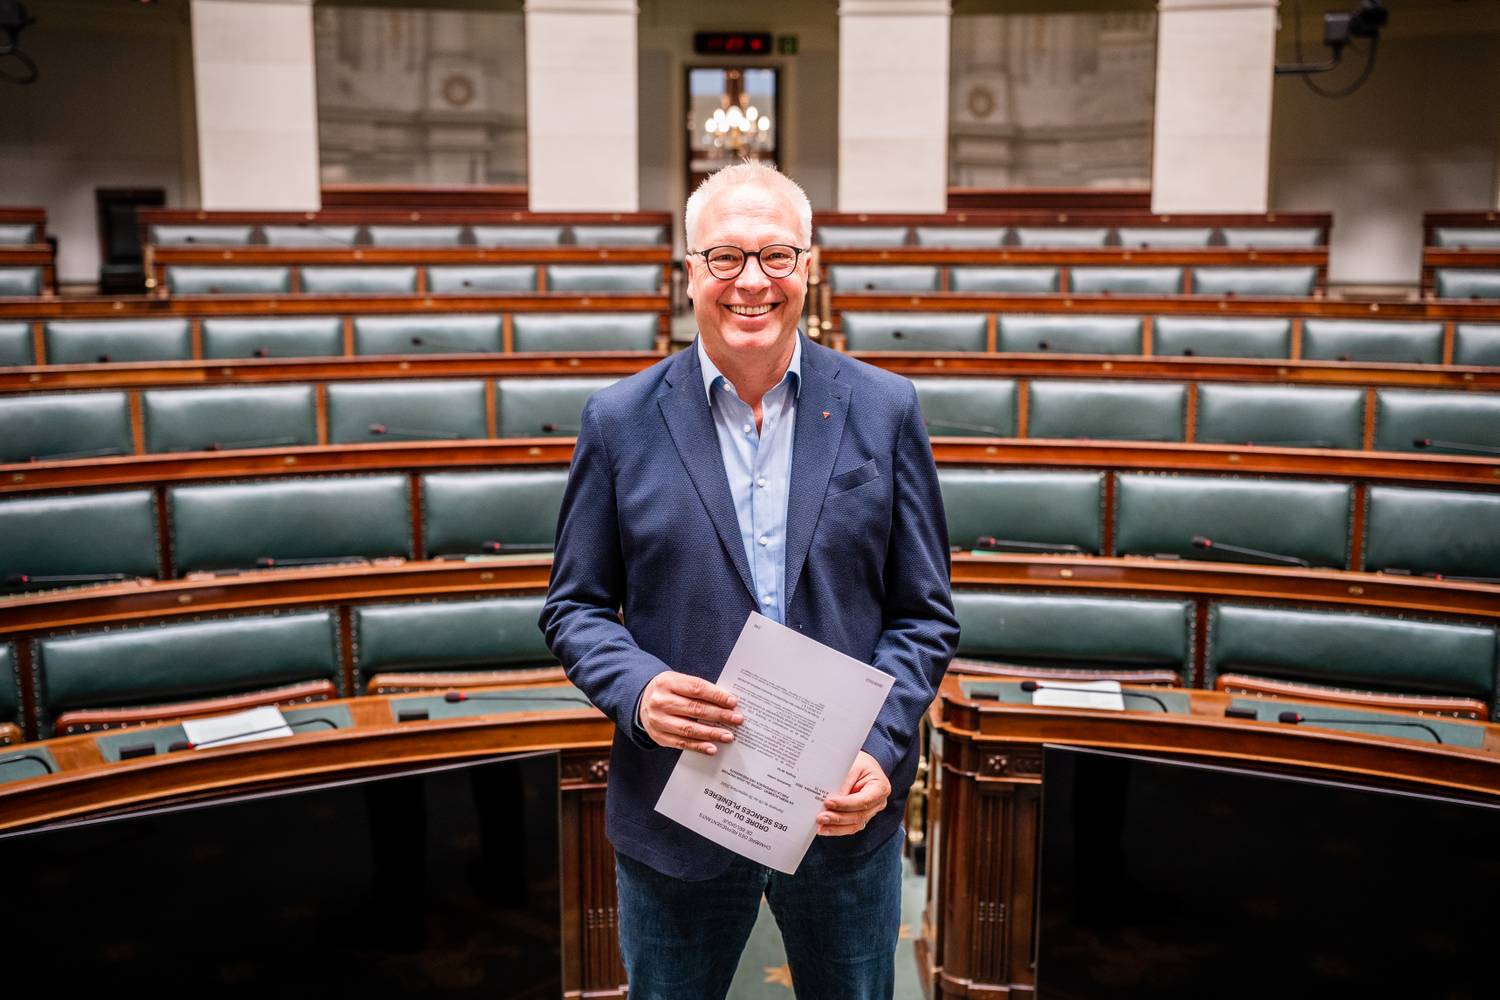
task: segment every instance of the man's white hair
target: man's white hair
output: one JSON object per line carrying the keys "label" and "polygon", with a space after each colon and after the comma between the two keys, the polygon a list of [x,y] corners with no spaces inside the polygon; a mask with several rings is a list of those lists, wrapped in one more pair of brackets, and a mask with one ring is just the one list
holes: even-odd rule
{"label": "man's white hair", "polygon": [[812,210],[808,197],[798,184],[769,163],[756,160],[746,160],[719,170],[707,177],[689,197],[685,211],[685,232],[688,248],[695,250],[705,249],[696,245],[695,233],[704,206],[716,196],[733,188],[745,185],[757,185],[785,196],[797,213],[800,245],[806,247],[811,245]]}

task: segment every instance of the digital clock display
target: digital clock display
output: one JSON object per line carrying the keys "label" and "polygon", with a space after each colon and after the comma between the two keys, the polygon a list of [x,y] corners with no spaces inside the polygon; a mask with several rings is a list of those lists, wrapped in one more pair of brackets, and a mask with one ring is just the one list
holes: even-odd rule
{"label": "digital clock display", "polygon": [[694,52],[700,55],[768,55],[772,50],[772,35],[768,33],[724,32],[699,32],[694,34]]}

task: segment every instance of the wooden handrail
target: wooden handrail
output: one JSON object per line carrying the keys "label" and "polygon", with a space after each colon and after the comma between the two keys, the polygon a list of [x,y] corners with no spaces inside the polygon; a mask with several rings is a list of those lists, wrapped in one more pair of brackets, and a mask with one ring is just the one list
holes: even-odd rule
{"label": "wooden handrail", "polygon": [[[1254,228],[1317,227],[1327,234],[1332,222],[1332,213],[1159,213],[1129,208],[1075,208],[1032,202],[1036,206],[1023,208],[953,207],[942,213],[816,212],[813,226],[950,225],[988,226],[1171,227],[1217,227]],[[979,202],[981,197],[960,197],[963,201]]]}
{"label": "wooden handrail", "polygon": [[211,210],[184,208],[142,208],[138,214],[144,242],[148,227],[154,225],[409,225],[672,225],[677,217],[671,212],[536,212],[512,208],[436,204],[432,205],[420,207],[337,206],[314,211]]}
{"label": "wooden handrail", "polygon": [[879,312],[969,312],[1150,316],[1156,314],[1212,316],[1223,318],[1254,317],[1298,317],[1335,319],[1500,321],[1500,302],[1477,300],[1390,300],[1372,301],[1303,297],[1292,298],[1196,295],[1161,296],[1074,293],[1004,294],[959,292],[883,292],[863,291],[833,293],[830,298],[833,318],[846,311]]}
{"label": "wooden handrail", "polygon": [[1115,266],[1122,265],[1162,266],[1309,266],[1327,268],[1328,252],[1326,247],[1303,249],[1246,249],[1212,246],[1193,248],[1143,248],[1115,246],[1080,248],[1033,248],[1019,247],[985,248],[918,247],[864,248],[827,246],[819,248],[823,265],[989,265]]}
{"label": "wooden handrail", "polygon": [[169,298],[138,297],[120,298],[99,296],[56,299],[0,299],[0,320],[91,319],[111,318],[306,315],[344,315],[503,312],[664,312],[670,307],[667,295],[652,293],[547,293],[455,294],[394,293],[388,294],[319,295],[309,294],[279,296],[247,295],[180,295]]}

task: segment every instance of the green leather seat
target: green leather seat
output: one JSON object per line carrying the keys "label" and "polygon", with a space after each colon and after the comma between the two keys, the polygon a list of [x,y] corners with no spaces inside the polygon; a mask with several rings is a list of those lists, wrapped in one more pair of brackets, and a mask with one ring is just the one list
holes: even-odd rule
{"label": "green leather seat", "polygon": [[1015,380],[988,378],[940,378],[920,377],[912,380],[916,390],[921,411],[930,436],[988,437],[1014,438],[1017,429],[1016,414],[1017,387]]}
{"label": "green leather seat", "polygon": [[565,469],[538,469],[477,472],[432,473],[422,477],[424,551],[428,557],[481,553],[497,546],[502,553],[510,546],[553,546],[567,473]]}
{"label": "green leather seat", "polygon": [[949,290],[957,292],[1022,293],[1049,293],[1059,291],[1060,271],[1059,267],[1035,266],[954,266],[949,270]]}
{"label": "green leather seat", "polygon": [[460,225],[404,225],[371,225],[367,227],[370,243],[375,246],[388,247],[454,247],[462,244],[464,227]]}
{"label": "green leather seat", "polygon": [[262,230],[265,241],[269,246],[306,248],[315,247],[353,247],[359,243],[359,227],[355,225],[326,225],[310,223],[306,225],[263,225]]}
{"label": "green leather seat", "polygon": [[1110,267],[1076,266],[1070,269],[1069,291],[1084,294],[1172,295],[1181,294],[1183,289],[1183,267],[1130,266]]}
{"label": "green leather seat", "polygon": [[1433,232],[1432,246],[1461,249],[1500,249],[1500,227],[1436,227]]}
{"label": "green leather seat", "polygon": [[507,292],[536,292],[537,276],[537,267],[526,265],[500,265],[446,266],[432,265],[427,268],[427,291],[435,293]]}
{"label": "green leather seat", "polygon": [[1358,389],[1205,383],[1199,386],[1195,440],[1210,444],[1248,444],[1275,447],[1359,449],[1363,442],[1364,390]]}
{"label": "green leather seat", "polygon": [[[1221,477],[1120,473],[1117,482],[1115,518],[1115,555],[1173,555],[1188,559],[1214,559],[1218,553],[1193,546],[1194,537],[1206,537],[1218,546],[1239,546],[1303,559],[1315,566],[1347,568],[1350,525],[1351,487],[1347,483],[1244,479]],[[1247,561],[1221,550],[1226,561]]]}
{"label": "green leather seat", "polygon": [[629,293],[655,294],[661,291],[664,281],[662,267],[656,264],[632,265],[547,265],[545,271],[546,290],[556,293]]}
{"label": "green leather seat", "polygon": [[1194,267],[1191,274],[1191,285],[1193,294],[1300,297],[1311,295],[1315,290],[1317,273],[1315,267]]}
{"label": "green leather seat", "polygon": [[1096,227],[1020,227],[1015,230],[1016,243],[1021,247],[1055,249],[1096,248],[1106,246],[1109,229]]}
{"label": "green leather seat", "polygon": [[191,266],[172,265],[165,268],[167,285],[173,295],[238,295],[283,294],[291,290],[289,266],[231,266],[225,265]]}
{"label": "green leather seat", "polygon": [[501,378],[495,384],[496,432],[502,438],[552,436],[574,437],[578,434],[583,406],[590,395],[614,382],[612,377],[549,378]]}
{"label": "green leather seat", "polygon": [[357,606],[353,611],[356,668],[362,690],[367,688],[373,675],[396,673],[497,673],[557,665],[537,624],[545,598],[541,595],[470,600]]}
{"label": "green leather seat", "polygon": [[0,396],[0,463],[26,462],[33,460],[56,460],[130,454],[133,450],[128,397],[125,392],[79,392],[56,394],[24,394]]}
{"label": "green leather seat", "polygon": [[842,317],[842,330],[848,351],[962,351],[983,352],[987,346],[987,318],[982,314],[940,313],[865,313],[845,312]]}
{"label": "green leather seat", "polygon": [[1004,227],[933,226],[916,226],[915,231],[916,246],[929,247],[971,249],[999,248],[1005,245],[1009,230]]}
{"label": "green leather seat", "polygon": [[37,234],[37,226],[30,223],[6,223],[0,225],[0,246],[27,246],[42,243]]}
{"label": "green leather seat", "polygon": [[1165,670],[1177,676],[1179,686],[1191,685],[1193,609],[1188,601],[1085,597],[1063,594],[954,590],[953,601],[960,628],[958,656],[1033,668],[1042,676],[1049,672],[1104,675]]}
{"label": "green leather seat", "polygon": [[1441,364],[1443,328],[1442,322],[1420,322],[1308,319],[1303,323],[1302,355],[1303,359],[1431,364]]}
{"label": "green leather seat", "polygon": [[304,357],[339,356],[343,355],[343,320],[338,317],[296,317],[212,318],[202,319],[202,351],[205,359]]}
{"label": "green leather seat", "polygon": [[332,383],[327,388],[328,438],[331,443],[395,442],[412,440],[479,439],[488,437],[483,382],[477,380],[432,381],[387,380],[367,383]]}
{"label": "green leather seat", "polygon": [[145,444],[147,452],[175,452],[300,446],[318,444],[315,393],[311,385],[276,385],[268,386],[230,386],[198,389],[148,390],[141,394]]}
{"label": "green leather seat", "polygon": [[1446,299],[1500,299],[1500,271],[1473,269],[1437,269],[1434,273],[1434,282],[1436,297]]}
{"label": "green leather seat", "polygon": [[394,294],[415,292],[417,288],[417,268],[412,266],[368,265],[342,266],[307,266],[300,268],[301,292],[311,294]]}
{"label": "green leather seat", "polygon": [[961,548],[974,547],[978,538],[989,537],[1034,544],[1042,551],[1078,551],[1098,555],[1102,545],[1102,521],[1103,473],[1037,470],[990,470],[940,468],[939,477],[947,519],[950,543]]}
{"label": "green leather seat", "polygon": [[203,570],[255,568],[258,560],[334,559],[352,557],[412,557],[412,546],[407,477],[400,475],[262,481],[169,487],[168,502],[173,538],[173,560],[178,575]]}
{"label": "green leather seat", "polygon": [[31,324],[24,321],[0,321],[0,366],[13,365],[31,365],[35,363]]}
{"label": "green leather seat", "polygon": [[1401,570],[1416,573],[1434,573],[1452,577],[1478,577],[1500,581],[1500,494],[1373,485],[1368,490],[1364,569],[1370,571]]}
{"label": "green leather seat", "polygon": [[1141,354],[1143,321],[1139,317],[1123,316],[1053,315],[1002,314],[997,316],[997,349],[1002,352],[1033,353],[1037,352],[1130,355]]}
{"label": "green leather seat", "polygon": [[53,495],[0,501],[0,571],[6,578],[16,573],[38,576],[107,574],[118,573],[141,577],[160,577],[155,504],[151,490],[130,491],[57,496]]}
{"label": "green leather seat", "polygon": [[1235,358],[1289,358],[1291,346],[1291,320],[1276,318],[1232,318],[1185,316],[1156,316],[1153,321],[1153,354],[1161,356],[1172,355]]}
{"label": "green leather seat", "polygon": [[1183,441],[1185,433],[1187,389],[1183,384],[1163,383],[1048,380],[1033,380],[1028,395],[1028,438],[1075,438],[1148,441]]}
{"label": "green leather seat", "polygon": [[340,682],[337,623],[334,613],[327,610],[279,615],[261,615],[78,634],[44,639],[36,642],[41,735],[50,736],[58,719],[76,710],[181,703],[212,697],[272,690],[301,682],[322,680],[338,692]]}
{"label": "green leather seat", "polygon": [[889,291],[916,292],[933,292],[939,289],[939,267],[927,265],[829,265],[826,270],[827,283],[832,292]]}
{"label": "green leather seat", "polygon": [[609,247],[618,246],[658,246],[669,242],[666,227],[659,225],[574,225],[572,229],[573,243],[577,245]]}
{"label": "green leather seat", "polygon": [[1313,611],[1231,604],[1214,604],[1209,609],[1206,681],[1211,687],[1222,674],[1245,674],[1313,684],[1390,692],[1431,693],[1474,698],[1493,706],[1495,699],[1496,630],[1474,625],[1421,621],[1362,613]]}
{"label": "green leather seat", "polygon": [[1321,231],[1315,227],[1227,227],[1220,230],[1225,246],[1238,249],[1291,249],[1314,248],[1323,245]]}
{"label": "green leather seat", "polygon": [[[1395,451],[1423,450],[1441,454],[1482,454],[1482,451],[1466,452],[1465,447],[1500,449],[1500,395],[1486,393],[1407,390],[1381,388],[1376,391],[1374,447],[1378,450]],[[1418,446],[1415,442],[1419,440],[1432,443]]]}
{"label": "green leather seat", "polygon": [[502,319],[499,315],[467,315],[434,313],[387,316],[356,316],[353,322],[356,355],[446,354],[457,353],[497,353],[503,350]]}
{"label": "green leather seat", "polygon": [[42,269],[38,266],[0,266],[0,297],[23,297],[36,296],[42,294]]}
{"label": "green leather seat", "polygon": [[53,320],[44,324],[44,350],[48,364],[77,364],[190,359],[192,350],[189,321],[184,318],[153,319]]}
{"label": "green leather seat", "polygon": [[1488,324],[1458,323],[1455,327],[1453,364],[1458,365],[1487,366],[1500,366],[1500,325]]}
{"label": "green leather seat", "polygon": [[482,247],[535,247],[556,246],[562,243],[563,226],[488,226],[478,225],[471,228],[475,243]]}
{"label": "green leather seat", "polygon": [[23,725],[22,705],[20,695],[16,656],[13,645],[0,643],[0,724],[11,724],[19,727]]}
{"label": "green leather seat", "polygon": [[153,225],[148,228],[148,242],[160,246],[242,246],[250,243],[253,229],[251,225]]}
{"label": "green leather seat", "polygon": [[908,229],[904,226],[826,226],[818,225],[815,231],[815,243],[820,246],[850,248],[886,248],[904,246],[907,241]]}
{"label": "green leather seat", "polygon": [[660,328],[659,317],[653,313],[554,313],[550,314],[517,314],[513,317],[512,334],[512,349],[517,352],[655,351]]}
{"label": "green leather seat", "polygon": [[1208,227],[1121,227],[1116,231],[1119,245],[1128,248],[1184,249],[1208,247],[1212,236],[1212,229]]}

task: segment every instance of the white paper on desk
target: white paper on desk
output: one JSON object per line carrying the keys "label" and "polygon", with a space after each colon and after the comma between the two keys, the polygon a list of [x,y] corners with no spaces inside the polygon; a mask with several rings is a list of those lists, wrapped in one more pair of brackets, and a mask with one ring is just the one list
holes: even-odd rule
{"label": "white paper on desk", "polygon": [[240,743],[289,737],[294,735],[279,708],[272,706],[263,706],[240,712],[205,718],[184,720],[181,724],[188,740],[195,748],[207,744],[204,748],[209,749]]}
{"label": "white paper on desk", "polygon": [[816,834],[816,818],[827,795],[838,791],[873,724],[895,678],[752,611],[716,684],[738,695],[737,710],[745,717],[733,743],[719,745],[716,755],[683,752],[655,807],[657,811],[724,847],[781,872],[794,873]]}
{"label": "white paper on desk", "polygon": [[1043,681],[1037,681],[1038,686],[1033,695],[1032,705],[1040,706],[1082,708],[1102,710],[1124,711],[1124,704],[1119,681],[1067,682],[1064,688],[1052,687]]}

